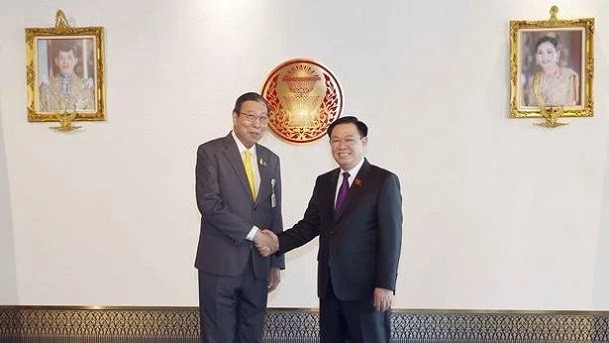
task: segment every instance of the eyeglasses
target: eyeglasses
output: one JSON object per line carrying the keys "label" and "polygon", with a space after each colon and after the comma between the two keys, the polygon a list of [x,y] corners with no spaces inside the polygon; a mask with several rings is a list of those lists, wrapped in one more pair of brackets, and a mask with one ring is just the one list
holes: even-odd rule
{"label": "eyeglasses", "polygon": [[268,121],[268,116],[264,115],[260,115],[260,116],[253,114],[248,113],[238,112],[238,114],[243,115],[248,123],[254,123],[258,118],[259,123],[263,125],[266,125]]}
{"label": "eyeglasses", "polygon": [[337,147],[344,143],[344,144],[348,146],[352,146],[356,144],[358,141],[363,139],[365,137],[349,137],[345,139],[340,139],[334,138],[330,140],[330,144],[333,146]]}

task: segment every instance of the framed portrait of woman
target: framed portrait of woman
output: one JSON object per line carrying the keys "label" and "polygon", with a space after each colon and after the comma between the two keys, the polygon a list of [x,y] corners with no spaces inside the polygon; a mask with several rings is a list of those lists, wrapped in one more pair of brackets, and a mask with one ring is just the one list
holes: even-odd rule
{"label": "framed portrait of woman", "polygon": [[541,21],[510,21],[510,117],[516,118],[537,117],[547,117],[549,112],[554,117],[587,117],[593,115],[593,76],[594,66],[593,45],[594,19],[590,18],[570,20],[558,20],[556,16],[558,9],[554,6],[550,11],[551,16],[549,20]]}
{"label": "framed portrait of woman", "polygon": [[27,111],[28,121],[37,122],[59,121],[58,115],[71,115],[75,121],[94,121],[105,120],[104,76],[103,27],[69,27],[63,11],[59,10],[56,15],[56,26],[52,28],[26,28],[27,82],[27,92],[28,96]]}

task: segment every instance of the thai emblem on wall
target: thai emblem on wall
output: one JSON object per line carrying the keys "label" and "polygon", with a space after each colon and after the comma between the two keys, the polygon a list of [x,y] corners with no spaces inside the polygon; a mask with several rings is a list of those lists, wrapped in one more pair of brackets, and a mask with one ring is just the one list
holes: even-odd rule
{"label": "thai emblem on wall", "polygon": [[269,127],[277,136],[291,143],[307,143],[315,141],[324,136],[329,125],[340,116],[343,106],[343,94],[337,79],[330,70],[318,63],[310,60],[300,59],[294,59],[282,63],[272,71],[265,81],[262,92],[263,97],[267,100],[269,109]]}

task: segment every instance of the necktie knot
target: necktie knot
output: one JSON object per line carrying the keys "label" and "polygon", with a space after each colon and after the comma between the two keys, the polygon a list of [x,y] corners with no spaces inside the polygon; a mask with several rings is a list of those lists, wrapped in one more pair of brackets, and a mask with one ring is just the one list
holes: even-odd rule
{"label": "necktie knot", "polygon": [[339,189],[336,200],[335,207],[335,213],[339,213],[340,210],[344,203],[346,199],[349,188],[349,180],[348,182],[350,175],[347,171],[342,173],[343,178],[342,183]]}

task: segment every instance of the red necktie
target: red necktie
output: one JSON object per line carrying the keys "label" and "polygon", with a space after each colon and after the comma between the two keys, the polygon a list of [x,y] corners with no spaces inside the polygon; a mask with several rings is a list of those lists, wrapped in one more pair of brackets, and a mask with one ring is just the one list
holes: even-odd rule
{"label": "red necktie", "polygon": [[336,201],[335,208],[335,213],[339,213],[340,210],[347,196],[347,193],[349,189],[349,183],[348,178],[349,180],[350,174],[347,172],[342,173],[343,177],[342,183],[339,189]]}

